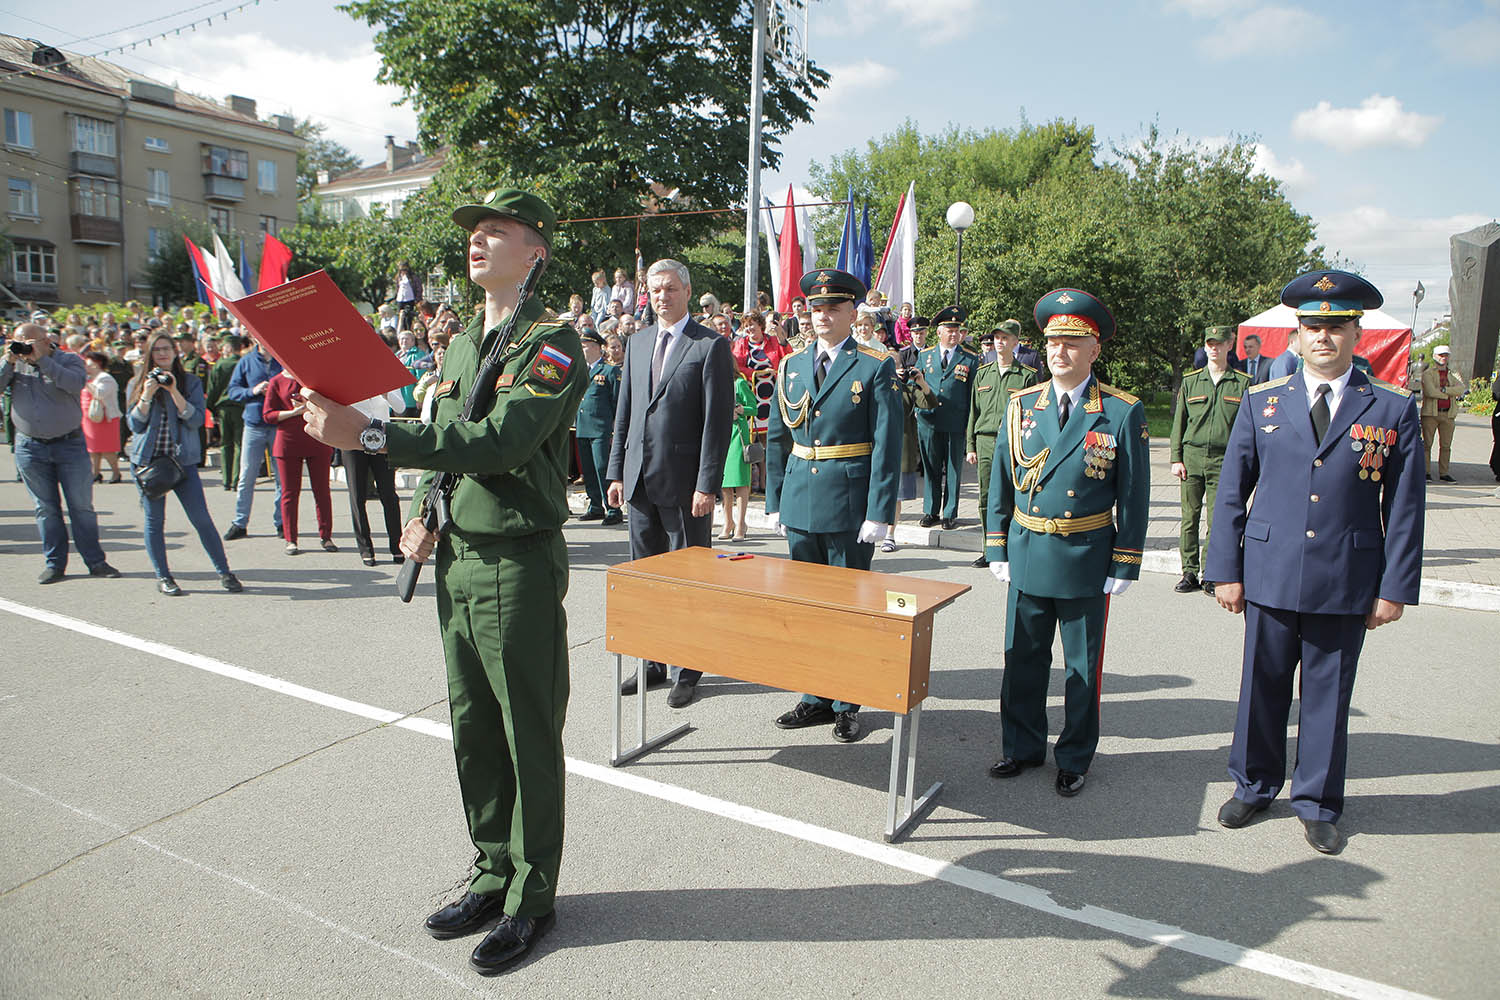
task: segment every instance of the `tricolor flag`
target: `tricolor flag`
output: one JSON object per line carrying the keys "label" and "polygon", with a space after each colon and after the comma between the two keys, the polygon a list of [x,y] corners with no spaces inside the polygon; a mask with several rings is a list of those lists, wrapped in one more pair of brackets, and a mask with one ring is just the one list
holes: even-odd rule
{"label": "tricolor flag", "polygon": [[898,203],[892,227],[874,286],[884,294],[893,308],[899,310],[901,304],[914,301],[915,245],[917,237],[917,222],[913,181]]}
{"label": "tricolor flag", "polygon": [[781,302],[781,280],[779,258],[779,240],[774,217],[774,207],[771,201],[763,196],[762,216],[760,229],[765,240],[769,263],[772,303]]}
{"label": "tricolor flag", "polygon": [[184,235],[184,239],[192,267],[195,284],[199,301],[204,304],[212,306],[211,273],[205,260],[205,252]]}
{"label": "tricolor flag", "polygon": [[234,263],[229,253],[216,232],[213,235],[214,252],[211,266],[215,268],[214,279],[212,283],[216,294],[222,298],[232,301],[246,296],[246,291],[235,271]]}

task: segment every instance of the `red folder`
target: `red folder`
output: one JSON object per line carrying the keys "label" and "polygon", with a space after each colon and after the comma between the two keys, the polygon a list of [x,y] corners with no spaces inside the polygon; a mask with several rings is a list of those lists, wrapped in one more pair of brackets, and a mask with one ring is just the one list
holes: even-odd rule
{"label": "red folder", "polygon": [[411,384],[416,380],[323,269],[288,282],[232,301],[219,300],[298,382],[341,404],[349,405]]}

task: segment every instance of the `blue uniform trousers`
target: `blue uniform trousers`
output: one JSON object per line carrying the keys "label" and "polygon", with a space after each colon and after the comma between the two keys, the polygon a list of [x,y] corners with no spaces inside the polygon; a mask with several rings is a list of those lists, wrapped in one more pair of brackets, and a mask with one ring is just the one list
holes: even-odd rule
{"label": "blue uniform trousers", "polygon": [[1247,600],[1244,661],[1239,707],[1228,770],[1236,783],[1236,798],[1261,806],[1276,798],[1285,782],[1287,726],[1292,695],[1292,680],[1300,659],[1302,665],[1297,754],[1292,780],[1291,807],[1301,819],[1337,822],[1343,809],[1348,715],[1357,663],[1366,632],[1363,615],[1309,614],[1261,606]]}
{"label": "blue uniform trousers", "polygon": [[[787,527],[786,535],[792,560],[863,570],[870,570],[875,544],[858,541],[858,531],[827,532],[810,533]],[[804,693],[802,702],[829,706],[835,712],[858,711],[861,706]]]}
{"label": "blue uniform trousers", "polygon": [[920,458],[925,479],[924,514],[950,519],[957,518],[959,488],[962,481],[966,444],[964,432],[949,432],[937,430],[918,419],[917,425]]}
{"label": "blue uniform trousers", "polygon": [[1045,760],[1048,737],[1046,705],[1054,636],[1060,630],[1065,660],[1065,721],[1053,754],[1058,768],[1082,774],[1088,771],[1099,740],[1102,664],[1109,600],[1106,594],[1073,599],[1041,597],[1026,594],[1014,583],[1009,584],[1007,598],[1005,665],[1001,695],[1002,747],[1005,756],[1038,763]]}

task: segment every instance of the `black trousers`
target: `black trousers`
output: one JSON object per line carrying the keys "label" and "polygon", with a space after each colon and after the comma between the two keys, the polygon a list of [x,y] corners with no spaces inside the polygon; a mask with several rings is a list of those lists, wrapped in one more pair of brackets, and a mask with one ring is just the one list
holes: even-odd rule
{"label": "black trousers", "polygon": [[344,449],[342,453],[356,543],[362,557],[373,557],[374,551],[366,509],[367,499],[367,473],[373,477],[383,510],[391,556],[401,556],[400,546],[401,526],[399,503],[396,495],[393,473],[384,455],[371,455],[359,450]]}

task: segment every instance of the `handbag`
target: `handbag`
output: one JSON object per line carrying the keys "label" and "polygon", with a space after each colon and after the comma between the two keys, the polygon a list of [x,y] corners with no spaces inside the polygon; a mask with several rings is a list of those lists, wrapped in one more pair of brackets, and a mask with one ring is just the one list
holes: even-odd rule
{"label": "handbag", "polygon": [[133,472],[134,477],[141,492],[150,499],[163,497],[185,479],[185,473],[175,457],[169,453],[155,458],[145,465],[136,467]]}
{"label": "handbag", "polygon": [[743,447],[743,460],[748,463],[753,464],[761,462],[765,459],[765,448],[763,444],[757,442],[753,442]]}
{"label": "handbag", "polygon": [[100,423],[106,421],[106,414],[103,400],[98,396],[92,396],[87,413],[87,417],[91,422]]}

